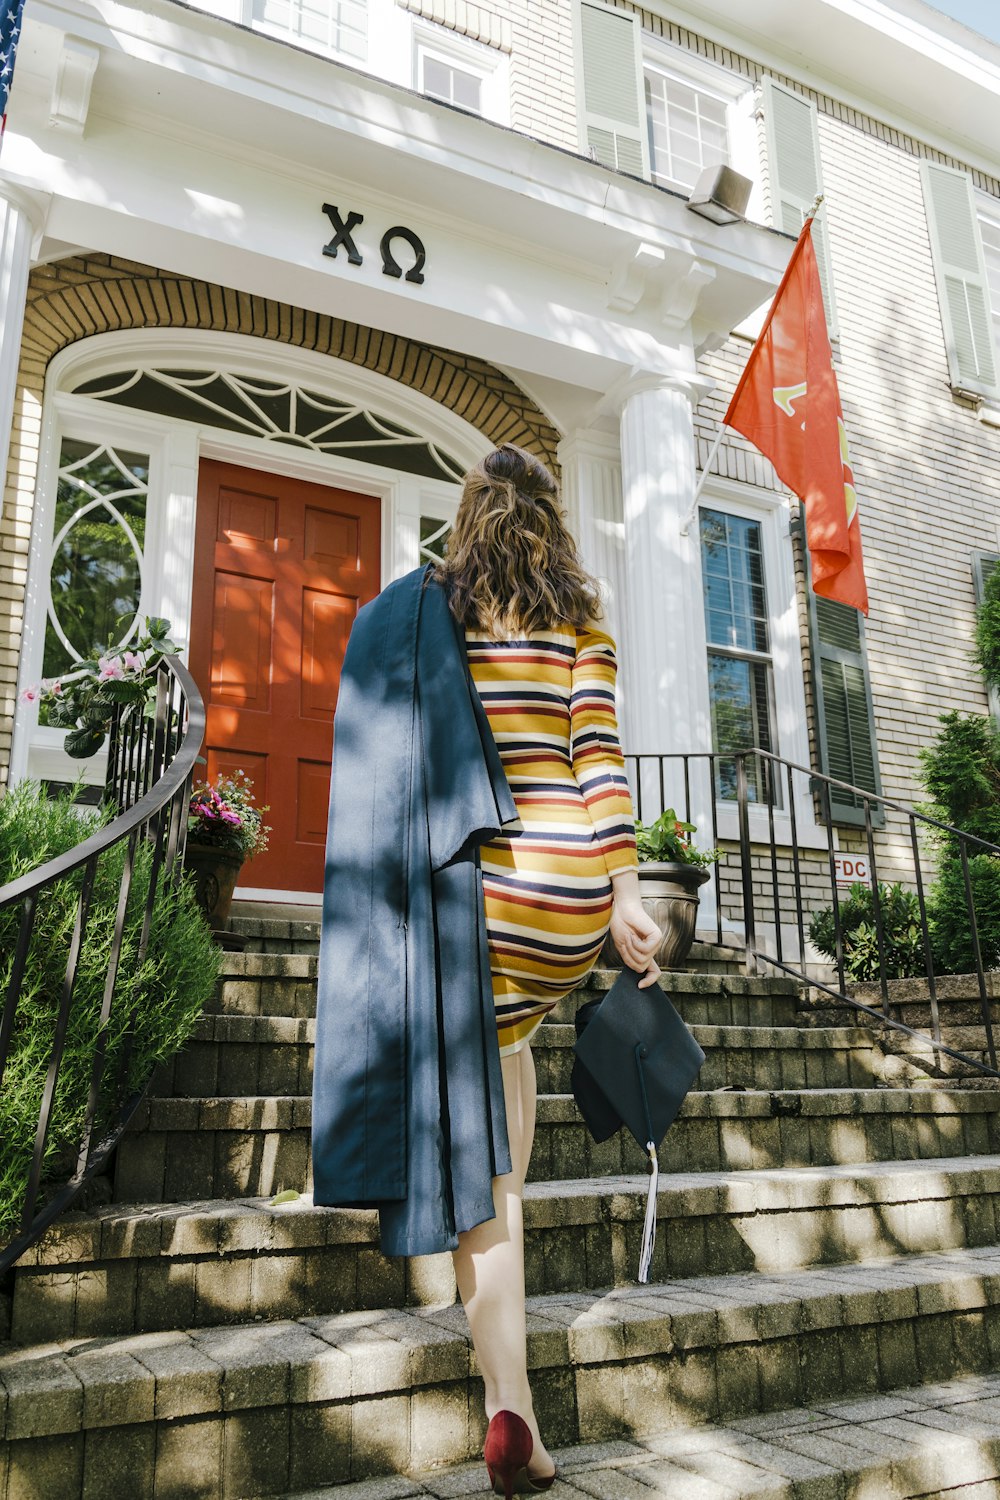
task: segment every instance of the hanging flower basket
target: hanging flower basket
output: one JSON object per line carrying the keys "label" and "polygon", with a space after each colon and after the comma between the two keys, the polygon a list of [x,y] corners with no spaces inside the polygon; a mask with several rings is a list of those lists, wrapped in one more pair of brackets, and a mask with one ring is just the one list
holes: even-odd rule
{"label": "hanging flower basket", "polygon": [[194,877],[196,900],[215,934],[231,942],[228,926],[231,905],[240,870],[246,861],[267,848],[270,827],[262,820],[267,807],[259,808],[255,805],[252,784],[245,772],[238,770],[194,789],[189,803],[188,832],[184,863],[186,871]]}

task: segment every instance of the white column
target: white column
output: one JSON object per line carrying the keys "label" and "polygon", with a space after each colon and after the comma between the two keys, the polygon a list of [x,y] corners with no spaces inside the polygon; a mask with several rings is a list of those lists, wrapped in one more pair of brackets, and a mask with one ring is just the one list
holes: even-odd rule
{"label": "white column", "polygon": [[[620,408],[625,570],[622,586],[627,650],[622,659],[622,735],[626,753],[662,754],[711,750],[697,525],[685,537],[680,530],[694,498],[696,479],[693,409],[710,384],[696,375],[666,376],[635,372],[611,395]],[[699,826],[702,845],[710,839],[712,789],[707,762],[690,768],[690,815]],[[686,804],[682,761],[667,762],[663,801],[683,813]],[[658,769],[650,765],[641,782],[644,819],[651,821],[661,810]]]}
{"label": "white column", "polygon": [[0,179],[0,509],[2,507],[11,434],[24,312],[33,241],[38,229],[39,207],[26,195]]}
{"label": "white column", "polygon": [[627,650],[623,635],[622,586],[624,574],[624,526],[622,505],[620,449],[616,434],[584,429],[571,433],[559,443],[558,456],[562,474],[562,496],[584,565],[600,582],[605,610],[604,628],[615,638],[621,655]]}

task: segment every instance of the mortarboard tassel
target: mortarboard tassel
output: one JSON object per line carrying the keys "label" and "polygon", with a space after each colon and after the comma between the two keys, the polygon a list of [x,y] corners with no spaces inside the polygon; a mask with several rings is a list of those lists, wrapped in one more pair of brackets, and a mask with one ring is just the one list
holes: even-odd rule
{"label": "mortarboard tassel", "polygon": [[655,1245],[658,1190],[658,1163],[655,1145],[649,1140],[646,1147],[649,1160],[648,1168],[650,1176],[640,1257],[638,1282],[647,1284],[653,1251]]}

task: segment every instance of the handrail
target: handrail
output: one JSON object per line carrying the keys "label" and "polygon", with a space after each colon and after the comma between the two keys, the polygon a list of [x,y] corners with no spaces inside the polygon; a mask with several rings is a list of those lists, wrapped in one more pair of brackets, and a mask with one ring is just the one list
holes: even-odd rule
{"label": "handrail", "polygon": [[[791,976],[893,1030],[929,1044],[936,1059],[944,1055],[986,1076],[999,1078],[991,1001],[984,968],[968,854],[1000,855],[1000,846],[875,792],[860,788],[759,748],[729,752],[629,753],[624,757],[640,820],[652,799],[661,813],[670,805],[683,808],[684,820],[710,823],[712,847],[719,846],[719,807],[731,805],[737,830],[724,841],[738,845],[713,867],[717,942],[724,943],[724,893],[719,870],[729,868],[728,857],[738,861],[741,908],[735,938],[741,928],[748,972],[756,973],[758,962]],[[931,830],[952,845],[960,862],[970,945],[988,1061],[946,1045],[941,1038],[938,984],[933,955],[927,896],[929,881],[921,855],[918,829]],[[923,971],[906,977],[926,980],[931,1032],[907,1025],[891,1012],[900,1004],[889,994],[888,953],[873,815],[877,810],[895,813],[909,830],[910,870],[906,880],[918,902]],[[869,863],[881,1003],[880,1011],[847,993],[845,952],[836,869],[832,796],[835,791],[852,799],[864,819],[857,829]],[[806,922],[820,905],[832,910],[836,955],[836,987],[807,972],[816,962],[807,957]],[[803,845],[798,837],[799,808],[819,800],[817,826],[825,829],[824,847]],[[704,791],[692,790],[692,772],[704,767],[708,777]],[[775,814],[787,816],[788,837],[777,837]],[[822,896],[808,897],[807,877],[821,881]],[[766,828],[751,829],[751,808],[766,818]],[[719,797],[722,768],[735,796]],[[891,877],[904,884],[898,849]],[[779,849],[783,852],[790,871],[779,868]],[[773,933],[770,947],[760,929]],[[784,950],[789,943],[797,950],[793,956]],[[808,862],[809,852],[823,856]]]}
{"label": "handrail", "polygon": [[[175,878],[184,854],[191,784],[206,726],[205,706],[193,678],[176,656],[165,654],[147,668],[156,685],[152,716],[128,706],[117,706],[110,725],[105,801],[118,810],[112,820],[72,849],[0,888],[0,910],[20,902],[22,909],[10,978],[0,1021],[0,1088],[7,1061],[40,898],[48,888],[82,870],[75,922],[59,1002],[18,1233],[0,1251],[1,1276],[72,1201],[107,1159],[144,1094],[149,1080],[124,1098],[135,1022],[134,1012],[127,1020],[115,1084],[119,1104],[113,1122],[99,1141],[92,1139],[104,1074],[107,1027],[115,997],[136,855],[140,839],[153,846],[136,956],[140,966],[147,952],[158,881]],[[39,1207],[42,1168],[81,952],[84,946],[92,892],[100,860],[120,844],[126,846],[110,954],[95,1040],[90,1085],[75,1170]]]}

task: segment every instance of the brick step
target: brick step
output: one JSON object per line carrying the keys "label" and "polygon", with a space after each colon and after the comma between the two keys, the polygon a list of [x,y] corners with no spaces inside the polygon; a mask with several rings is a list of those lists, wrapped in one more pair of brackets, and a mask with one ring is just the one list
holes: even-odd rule
{"label": "brick step", "polygon": [[[871,1397],[815,1402],[810,1406],[646,1437],[574,1445],[554,1451],[561,1482],[551,1493],[567,1500],[647,1500],[652,1495],[669,1495],[674,1500],[857,1500],[993,1500],[1000,1491],[1000,1376],[989,1374],[906,1388]],[[450,1500],[453,1496],[485,1493],[483,1461],[407,1476],[299,1491],[285,1500]]]}
{"label": "brick step", "polygon": [[[0,1407],[8,1497],[29,1493],[37,1499],[170,1494],[240,1497],[268,1495],[459,1462],[479,1455],[484,1430],[481,1391],[460,1307],[311,1316],[239,1326],[56,1341],[26,1349],[0,1348]],[[651,1436],[728,1420],[988,1372],[1000,1363],[1000,1250],[990,1248],[783,1274],[695,1278],[678,1283],[528,1299],[529,1364],[541,1428],[553,1446]]]}
{"label": "brick step", "polygon": [[[660,985],[690,1024],[797,1025],[800,990],[795,981],[709,974],[668,973],[661,976]],[[317,960],[304,955],[225,953],[219,988],[205,1010],[211,1014],[315,1016]],[[561,1000],[551,1015],[556,1022],[571,1022],[580,1003],[607,990],[617,976],[614,970],[593,970],[586,983]]]}
{"label": "brick step", "polygon": [[[12,1341],[23,1344],[77,1335],[102,1336],[268,1318],[454,1301],[455,1288],[450,1256],[387,1259],[379,1253],[376,1213],[315,1208],[307,1194],[295,1202],[273,1207],[267,1198],[201,1201],[177,1205],[104,1205],[89,1213],[68,1213],[20,1260],[14,1280]],[[832,1167],[727,1173],[678,1173],[660,1180],[659,1227],[652,1269],[653,1280],[748,1271],[787,1271],[893,1255],[976,1247],[996,1243],[1000,1229],[1000,1156],[921,1162],[891,1162],[873,1168]],[[553,1293],[633,1281],[638,1260],[648,1179],[644,1176],[529,1184],[525,1197],[526,1275],[528,1294]]]}
{"label": "brick step", "polygon": [[[182,1097],[243,1094],[311,1094],[314,1018],[283,1016],[212,1015],[200,1018],[186,1047],[158,1069],[151,1088],[154,1095]],[[825,1087],[871,1087],[883,1080],[884,1056],[868,1031],[857,1028],[736,1027],[695,1025],[691,1030],[707,1055],[697,1082],[706,1089],[736,1086],[765,1089]],[[531,1044],[541,1093],[570,1092],[575,1032],[573,1025],[545,1022]]]}
{"label": "brick step", "polygon": [[[816,1090],[798,1092],[724,1091],[690,1093],[659,1151],[663,1170],[720,1171],[988,1154],[1000,1148],[1000,1094],[946,1089]],[[114,1197],[119,1202],[177,1202],[192,1198],[266,1196],[288,1188],[309,1190],[311,1100],[307,1097],[247,1097],[224,1098],[147,1098],[139,1106],[117,1148]],[[640,1173],[644,1167],[644,1156],[624,1132],[599,1145],[593,1142],[570,1095],[541,1095],[530,1176],[533,1181]]]}
{"label": "brick step", "polygon": [[[978,996],[939,996],[938,1013],[942,1028],[969,1028],[983,1038],[985,1034],[981,1006]],[[819,1025],[842,1024],[876,1025],[877,1021],[865,1013],[847,1005],[838,1005],[830,996],[813,995],[804,1016]],[[917,1030],[930,1033],[932,1025],[932,1012],[927,998],[914,998],[892,1003],[890,1007],[891,1018]],[[997,1044],[1000,1048],[1000,999],[991,999],[991,1019]],[[864,1000],[865,1004],[881,1014],[882,1008],[881,997],[876,994]]]}

